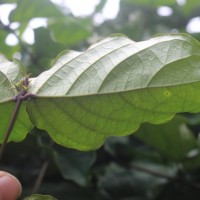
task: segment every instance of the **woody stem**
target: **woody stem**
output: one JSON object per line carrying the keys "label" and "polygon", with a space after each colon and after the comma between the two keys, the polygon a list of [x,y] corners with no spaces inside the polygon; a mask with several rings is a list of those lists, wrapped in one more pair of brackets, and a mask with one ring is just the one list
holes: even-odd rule
{"label": "woody stem", "polygon": [[13,129],[15,122],[17,118],[18,113],[22,102],[23,100],[20,95],[17,97],[17,101],[14,109],[12,113],[12,115],[10,119],[9,124],[4,136],[2,144],[0,148],[0,159],[1,161],[2,157],[4,151],[9,137]]}

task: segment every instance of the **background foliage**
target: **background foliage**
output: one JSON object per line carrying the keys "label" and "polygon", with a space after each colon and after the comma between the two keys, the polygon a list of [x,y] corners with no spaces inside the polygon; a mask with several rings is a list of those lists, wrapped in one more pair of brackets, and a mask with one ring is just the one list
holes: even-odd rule
{"label": "background foliage", "polygon": [[[192,114],[183,113],[164,125],[158,125],[144,124],[135,134],[128,137],[117,137],[109,138],[103,147],[94,152],[81,152],[64,148],[53,143],[46,133],[40,130],[34,129],[22,143],[9,143],[1,163],[1,169],[9,171],[19,178],[23,186],[23,197],[34,192],[50,194],[61,200],[63,199],[80,200],[88,199],[93,200],[125,200],[134,199],[138,200],[159,199],[169,200],[174,199],[200,199],[200,159],[199,142],[200,118],[199,114]],[[0,0],[0,6],[10,3],[17,5],[9,15],[9,25],[0,21],[0,52],[10,59],[14,57],[20,58],[34,76],[49,68],[53,60],[62,50],[71,49],[81,51],[85,49],[97,40],[117,32],[124,34],[136,41],[144,40],[158,33],[179,32],[186,32],[186,27],[191,19],[200,15],[200,4],[195,0],[186,1],[184,5],[179,4],[174,0],[168,0],[164,2],[156,0],[121,0],[119,12],[117,18],[105,21],[98,26],[93,20],[97,14],[101,13],[107,1],[101,0],[92,15],[84,17],[75,17],[69,10],[67,11],[48,0],[12,0],[6,1]],[[38,17],[47,19],[47,25],[33,29],[35,42],[29,45],[22,37],[31,20]],[[168,16],[160,16],[157,11],[162,6],[167,6],[173,10],[172,14]],[[8,34],[13,34],[19,42],[12,47],[5,42]],[[200,40],[200,34],[196,33],[192,35]],[[43,177],[42,184],[39,180]]]}

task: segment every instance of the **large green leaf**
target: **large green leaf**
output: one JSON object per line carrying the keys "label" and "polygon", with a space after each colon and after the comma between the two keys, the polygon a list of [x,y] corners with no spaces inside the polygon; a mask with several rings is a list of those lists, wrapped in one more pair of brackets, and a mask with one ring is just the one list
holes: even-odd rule
{"label": "large green leaf", "polygon": [[166,122],[172,118],[178,112],[198,112],[200,109],[200,92],[199,88],[200,84],[200,47],[199,42],[189,36],[180,34],[159,36],[142,42],[135,42],[119,34],[113,35],[93,45],[84,52],[66,51],[59,55],[53,67],[49,70],[42,73],[31,81],[31,85],[29,91],[38,97],[27,101],[27,110],[33,124],[38,128],[46,130],[53,139],[59,144],[65,146],[82,150],[88,150],[95,149],[101,146],[106,138],[113,135],[120,136],[127,135],[137,130],[141,123],[148,122],[157,124]]}
{"label": "large green leaf", "polygon": [[159,36],[146,41],[136,43],[126,37],[118,35],[114,35],[95,44],[83,53],[75,52],[65,52],[59,56],[53,67],[36,78],[33,87],[29,90],[39,97],[28,102],[28,112],[32,121],[38,128],[45,129],[56,142],[62,145],[83,150],[88,150],[97,148],[102,145],[106,137],[113,135],[126,135],[135,131],[142,122],[158,123],[162,123],[169,120],[178,112],[198,112],[200,109],[199,71],[200,55],[200,50],[199,43],[194,39],[185,35],[173,35]]}

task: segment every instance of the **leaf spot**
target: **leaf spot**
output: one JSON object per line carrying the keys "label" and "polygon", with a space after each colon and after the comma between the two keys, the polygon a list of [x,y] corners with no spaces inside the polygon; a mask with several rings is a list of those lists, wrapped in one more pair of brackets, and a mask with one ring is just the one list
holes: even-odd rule
{"label": "leaf spot", "polygon": [[163,93],[165,97],[171,97],[172,95],[172,94],[169,90],[165,90]]}

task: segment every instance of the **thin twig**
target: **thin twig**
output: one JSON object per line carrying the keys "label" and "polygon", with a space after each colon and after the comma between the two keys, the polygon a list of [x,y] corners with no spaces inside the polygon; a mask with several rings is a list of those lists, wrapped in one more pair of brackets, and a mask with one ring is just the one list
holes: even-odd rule
{"label": "thin twig", "polygon": [[[4,136],[2,144],[0,148],[0,161],[1,159],[6,146],[7,142],[12,131],[17,118],[22,101],[35,97],[35,95],[26,91],[28,87],[29,83],[29,77],[25,77],[21,82],[22,85],[18,88],[18,93],[15,97],[14,95],[13,101],[17,103],[16,104],[12,113],[7,129]],[[25,91],[24,89],[25,87]]]}
{"label": "thin twig", "polygon": [[[35,184],[32,190],[32,194],[37,193],[40,187],[40,185],[41,185],[46,172],[49,165],[49,161],[50,162],[48,158],[47,157],[43,164],[36,179]],[[50,140],[48,146],[52,148],[54,144],[55,144],[53,140]]]}
{"label": "thin twig", "polygon": [[145,167],[145,166],[134,164],[132,164],[131,167],[136,170],[144,172],[152,175],[155,176],[166,179],[170,181],[175,181],[183,184],[194,188],[200,190],[200,184],[196,182],[192,182],[186,179],[179,177],[175,177],[165,174],[161,172],[155,171],[151,169]]}
{"label": "thin twig", "polygon": [[49,164],[49,160],[46,160],[43,164],[40,170],[36,180],[35,183],[34,188],[33,186],[32,194],[37,193],[39,188],[41,184],[47,169]]}
{"label": "thin twig", "polygon": [[17,117],[21,104],[23,100],[20,98],[18,98],[13,112],[11,117],[10,120],[7,130],[6,130],[2,144],[0,148],[0,159],[1,161],[2,157],[4,151],[9,137],[12,131]]}

